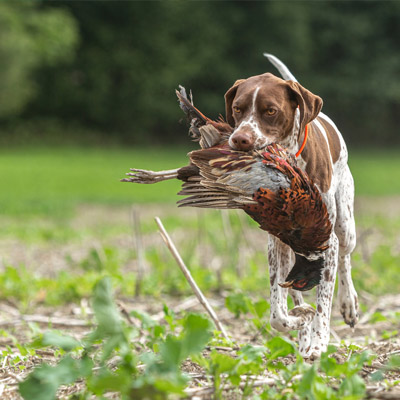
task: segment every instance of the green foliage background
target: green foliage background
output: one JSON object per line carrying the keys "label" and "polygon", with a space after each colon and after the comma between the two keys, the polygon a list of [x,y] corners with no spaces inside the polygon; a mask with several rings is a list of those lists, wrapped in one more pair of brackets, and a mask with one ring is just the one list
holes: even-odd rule
{"label": "green foliage background", "polygon": [[344,133],[347,142],[354,146],[383,145],[400,143],[396,122],[400,107],[400,60],[398,50],[400,2],[392,1],[344,2],[340,1],[190,2],[185,1],[125,2],[14,1],[0,3],[0,125],[4,142],[92,142],[171,143],[185,140],[176,123],[182,116],[174,98],[174,90],[179,83],[194,90],[196,104],[213,118],[224,111],[223,95],[236,79],[275,70],[261,54],[266,51],[274,54],[284,61],[303,85],[321,96],[325,102],[324,111],[331,115]]}

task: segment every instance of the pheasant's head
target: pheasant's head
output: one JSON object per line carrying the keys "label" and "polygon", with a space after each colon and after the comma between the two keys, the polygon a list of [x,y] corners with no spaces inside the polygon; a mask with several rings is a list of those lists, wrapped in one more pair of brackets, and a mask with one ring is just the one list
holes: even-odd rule
{"label": "pheasant's head", "polygon": [[288,275],[284,283],[281,283],[280,286],[286,288],[291,288],[296,290],[303,291],[309,290],[320,283],[322,272],[325,265],[323,257],[311,261],[304,257],[298,254],[295,254],[296,258],[296,261],[294,266]]}

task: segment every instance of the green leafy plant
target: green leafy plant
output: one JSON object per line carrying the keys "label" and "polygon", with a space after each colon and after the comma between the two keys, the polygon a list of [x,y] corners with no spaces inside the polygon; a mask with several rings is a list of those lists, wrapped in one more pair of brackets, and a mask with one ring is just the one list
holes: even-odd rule
{"label": "green leafy plant", "polygon": [[[110,391],[114,391],[131,398],[144,398],[150,395],[164,398],[169,393],[183,394],[183,390],[186,386],[188,379],[180,369],[181,363],[189,356],[199,354],[212,336],[212,323],[201,315],[189,314],[179,322],[181,333],[168,333],[164,338],[165,328],[156,329],[154,321],[144,314],[135,313],[141,318],[142,326],[152,337],[149,341],[158,351],[148,349],[140,354],[136,351],[134,343],[139,334],[138,330],[127,325],[123,320],[112,298],[111,283],[110,278],[104,278],[95,285],[92,304],[98,326],[80,342],[71,337],[55,331],[46,332],[32,343],[33,347],[53,346],[61,349],[65,353],[55,366],[43,364],[35,369],[19,387],[21,395],[26,399],[53,400],[60,385],[68,385],[79,379],[86,380],[86,392],[98,396]],[[109,362],[116,355],[118,359],[116,366],[112,367]]]}

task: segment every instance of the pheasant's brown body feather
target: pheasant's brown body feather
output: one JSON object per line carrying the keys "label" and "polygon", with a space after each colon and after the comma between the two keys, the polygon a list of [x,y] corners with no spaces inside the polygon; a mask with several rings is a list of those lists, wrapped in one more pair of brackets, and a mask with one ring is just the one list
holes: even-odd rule
{"label": "pheasant's brown body feather", "polygon": [[332,228],[327,210],[320,193],[307,174],[297,167],[294,157],[277,144],[269,145],[264,151],[242,152],[230,149],[226,142],[211,148],[194,151],[188,154],[192,164],[198,168],[200,177],[184,184],[180,194],[189,196],[179,202],[181,206],[189,206],[213,208],[241,208],[259,224],[260,228],[267,231],[289,245],[294,251],[307,256],[311,253],[322,252],[327,249]]}
{"label": "pheasant's brown body feather", "polygon": [[279,157],[275,151],[262,153],[265,159],[263,163],[282,172],[291,179],[290,188],[280,189],[276,192],[266,188],[259,188],[253,197],[257,204],[244,206],[244,210],[260,224],[260,228],[267,231],[280,239],[301,254],[307,255],[311,252],[322,252],[328,248],[328,242],[332,228],[327,209],[317,188],[303,170],[296,166],[294,158],[279,150]]}

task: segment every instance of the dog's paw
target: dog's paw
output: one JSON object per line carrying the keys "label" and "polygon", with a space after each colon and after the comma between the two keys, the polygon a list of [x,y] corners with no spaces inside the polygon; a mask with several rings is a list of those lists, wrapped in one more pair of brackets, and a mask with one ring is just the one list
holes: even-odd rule
{"label": "dog's paw", "polygon": [[321,357],[321,351],[317,351],[315,350],[313,351],[306,354],[308,355],[303,356],[304,360],[306,361],[313,362],[317,360]]}
{"label": "dog's paw", "polygon": [[291,316],[301,319],[304,321],[304,325],[307,325],[312,322],[316,313],[316,310],[311,306],[307,304],[303,304],[298,306],[297,306],[292,309],[288,312],[288,315]]}
{"label": "dog's paw", "polygon": [[345,287],[339,287],[339,291],[338,295],[339,299],[340,311],[346,324],[353,328],[358,321],[359,316],[358,311],[359,310],[357,294],[354,287],[346,289]]}
{"label": "dog's paw", "polygon": [[299,349],[300,351],[301,356],[307,361],[311,361],[312,362],[320,358],[322,353],[322,352],[326,351],[327,347],[328,346],[322,342],[319,338],[311,338],[311,343],[308,347]]}
{"label": "dog's paw", "polygon": [[302,330],[312,322],[314,318],[316,312],[314,308],[307,304],[302,304],[302,305],[295,307],[287,313],[289,315],[284,316],[274,312],[271,312],[271,317],[270,322],[272,327],[277,330],[281,332],[287,332],[293,330]]}

